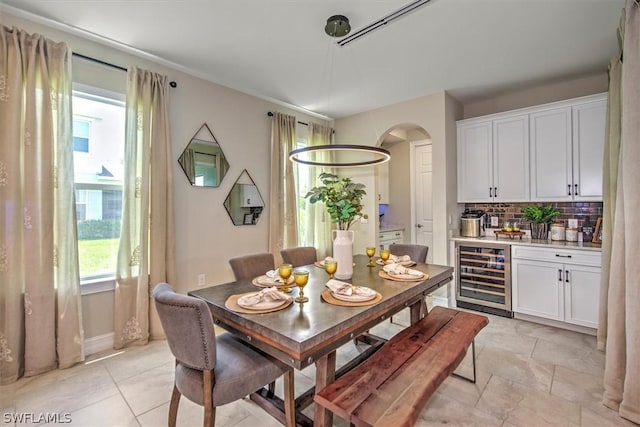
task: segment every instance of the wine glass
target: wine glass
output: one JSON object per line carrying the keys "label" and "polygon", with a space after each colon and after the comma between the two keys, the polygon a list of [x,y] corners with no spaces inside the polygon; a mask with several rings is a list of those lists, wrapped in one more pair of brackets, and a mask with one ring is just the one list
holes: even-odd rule
{"label": "wine glass", "polygon": [[309,301],[309,298],[304,296],[303,290],[304,286],[308,283],[309,275],[309,271],[305,270],[297,270],[293,272],[294,280],[295,285],[299,288],[299,296],[294,299],[295,302],[303,303]]}
{"label": "wine glass", "polygon": [[279,266],[278,272],[280,276],[283,280],[284,282],[281,291],[285,293],[290,293],[291,291],[288,284],[288,280],[290,277],[292,273],[293,268],[292,264],[283,264]]}
{"label": "wine glass", "polygon": [[380,251],[380,257],[383,261],[385,264],[388,259],[389,259],[390,255],[390,251],[387,249],[383,249],[381,250]]}
{"label": "wine glass", "polygon": [[329,278],[332,280],[337,269],[337,261],[333,260],[325,260],[324,267],[325,267],[325,271],[329,274]]}
{"label": "wine glass", "polygon": [[373,257],[375,254],[376,247],[366,247],[366,254],[369,258],[369,261],[367,265],[369,267],[374,267]]}

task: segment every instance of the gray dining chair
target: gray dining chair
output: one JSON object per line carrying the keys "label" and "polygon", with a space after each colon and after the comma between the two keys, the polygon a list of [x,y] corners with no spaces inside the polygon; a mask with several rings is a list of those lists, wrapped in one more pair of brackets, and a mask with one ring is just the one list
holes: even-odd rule
{"label": "gray dining chair", "polygon": [[425,263],[427,256],[429,247],[428,246],[413,244],[390,244],[389,249],[391,254],[399,256],[405,255],[409,255],[413,261]]}
{"label": "gray dining chair", "polygon": [[269,253],[259,253],[255,254],[247,255],[231,258],[229,262],[233,272],[235,280],[250,279],[263,275],[266,272],[275,268],[275,262],[273,254]]}
{"label": "gray dining chair", "polygon": [[284,262],[285,263],[291,264],[295,267],[312,264],[317,261],[317,255],[315,247],[307,246],[303,247],[298,247],[283,249],[280,252]]}
{"label": "gray dining chair", "polygon": [[295,421],[293,387],[293,372],[292,368],[248,345],[228,333],[215,335],[213,320],[207,304],[198,298],[178,294],[167,283],[160,283],[153,290],[155,305],[170,349],[176,360],[173,392],[170,403],[168,421],[170,427],[175,427],[180,397],[183,395],[191,401],[204,407],[204,426],[214,426],[216,407],[238,400],[260,389],[269,383],[284,375],[285,405],[285,416],[287,425],[293,425]]}

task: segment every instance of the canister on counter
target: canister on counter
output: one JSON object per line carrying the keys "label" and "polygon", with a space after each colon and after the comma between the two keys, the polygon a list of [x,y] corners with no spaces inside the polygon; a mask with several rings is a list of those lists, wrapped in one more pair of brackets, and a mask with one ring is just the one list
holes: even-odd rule
{"label": "canister on counter", "polygon": [[577,242],[578,240],[578,229],[576,228],[566,228],[565,232],[566,240],[570,242]]}
{"label": "canister on counter", "polygon": [[560,222],[556,222],[551,225],[551,240],[554,241],[561,241],[565,240],[565,230],[564,223]]}

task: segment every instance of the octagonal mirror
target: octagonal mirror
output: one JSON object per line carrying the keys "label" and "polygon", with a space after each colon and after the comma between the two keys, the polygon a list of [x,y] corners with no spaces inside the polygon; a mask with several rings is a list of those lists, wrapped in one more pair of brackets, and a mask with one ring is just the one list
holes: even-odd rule
{"label": "octagonal mirror", "polygon": [[245,168],[237,179],[225,200],[224,205],[234,225],[256,225],[264,208],[264,202],[258,189]]}
{"label": "octagonal mirror", "polygon": [[178,160],[179,163],[192,186],[201,187],[218,187],[222,181],[229,168],[229,164],[224,154],[222,149],[207,124],[205,122],[192,138]]}

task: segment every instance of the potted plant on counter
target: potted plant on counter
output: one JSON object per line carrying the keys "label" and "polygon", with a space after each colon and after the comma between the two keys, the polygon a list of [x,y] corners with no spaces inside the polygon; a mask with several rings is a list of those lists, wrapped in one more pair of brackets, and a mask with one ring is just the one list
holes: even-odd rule
{"label": "potted plant on counter", "polygon": [[338,229],[332,231],[333,243],[333,256],[337,261],[337,270],[334,277],[341,280],[350,279],[353,273],[353,244],[354,232],[348,229],[361,217],[366,218],[366,214],[362,214],[363,208],[362,199],[366,193],[364,189],[366,185],[359,183],[354,183],[349,177],[340,177],[331,173],[323,172],[318,176],[323,185],[311,188],[305,196],[311,204],[323,202],[331,219],[331,222],[337,224]]}
{"label": "potted plant on counter", "polygon": [[552,222],[560,213],[553,205],[550,204],[545,206],[530,205],[521,209],[523,216],[523,220],[530,221],[531,227],[531,234],[533,239],[539,239],[546,240],[549,226]]}

